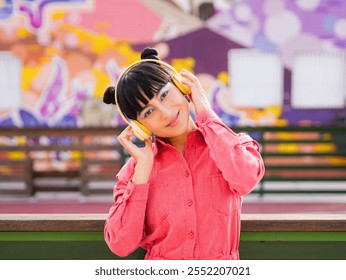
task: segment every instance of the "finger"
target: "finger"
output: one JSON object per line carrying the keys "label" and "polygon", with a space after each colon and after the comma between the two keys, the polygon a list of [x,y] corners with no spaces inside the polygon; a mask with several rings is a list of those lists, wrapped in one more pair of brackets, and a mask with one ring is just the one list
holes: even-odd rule
{"label": "finger", "polygon": [[151,150],[152,146],[152,140],[150,136],[149,138],[145,140],[145,146],[146,148],[150,148]]}
{"label": "finger", "polygon": [[134,157],[136,153],[140,148],[135,145],[131,140],[126,138],[122,138],[119,142],[123,147],[130,155]]}
{"label": "finger", "polygon": [[125,147],[126,145],[128,148],[128,143],[131,142],[131,137],[135,136],[134,135],[134,133],[131,127],[129,126],[127,126],[121,133],[117,138],[120,144]]}
{"label": "finger", "polygon": [[194,74],[190,72],[185,69],[183,69],[180,74],[184,77],[188,78],[189,79],[194,82],[198,81],[198,79]]}
{"label": "finger", "polygon": [[201,88],[201,85],[197,77],[191,73],[189,72],[180,72],[183,74],[181,75],[183,79],[182,78],[182,83],[186,85],[191,88],[193,87],[197,89]]}
{"label": "finger", "polygon": [[133,136],[134,134],[134,133],[131,127],[129,126],[128,126],[120,133],[122,134],[119,134],[118,138],[129,138]]}

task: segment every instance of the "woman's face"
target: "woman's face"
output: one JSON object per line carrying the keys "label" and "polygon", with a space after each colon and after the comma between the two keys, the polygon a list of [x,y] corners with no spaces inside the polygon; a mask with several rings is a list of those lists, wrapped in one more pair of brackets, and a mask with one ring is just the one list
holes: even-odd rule
{"label": "woman's face", "polygon": [[159,93],[152,98],[147,105],[143,107],[142,111],[139,112],[137,120],[146,127],[154,134],[163,138],[173,138],[182,135],[187,135],[193,128],[193,122],[190,116],[190,111],[189,104],[183,95],[175,85],[171,83],[169,83],[161,89]]}

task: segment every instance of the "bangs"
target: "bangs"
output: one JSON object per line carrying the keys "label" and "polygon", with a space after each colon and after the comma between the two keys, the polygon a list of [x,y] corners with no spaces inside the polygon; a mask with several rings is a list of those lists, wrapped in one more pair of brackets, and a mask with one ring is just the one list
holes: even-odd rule
{"label": "bangs", "polygon": [[160,91],[167,83],[172,82],[171,74],[163,67],[156,63],[148,62],[146,63],[142,63],[134,67],[124,74],[124,75],[118,83],[117,90],[117,99],[116,101],[122,112],[126,117],[133,120],[137,119],[138,114],[149,102],[152,98],[160,92]]}

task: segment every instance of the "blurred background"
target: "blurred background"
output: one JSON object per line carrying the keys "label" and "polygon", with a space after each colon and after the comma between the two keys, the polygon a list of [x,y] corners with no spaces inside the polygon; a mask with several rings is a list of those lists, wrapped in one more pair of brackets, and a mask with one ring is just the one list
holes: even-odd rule
{"label": "blurred background", "polygon": [[127,158],[116,142],[116,133],[124,124],[114,106],[105,105],[102,100],[105,87],[115,84],[120,73],[131,63],[137,60],[143,48],[149,46],[157,49],[161,59],[173,65],[178,71],[184,68],[193,72],[199,77],[214,110],[226,124],[237,131],[246,132],[260,142],[267,169],[266,177],[253,194],[244,198],[244,213],[346,213],[346,56],[346,2],[341,0],[169,0],[0,0],[0,213],[107,213],[111,204],[116,171]]}

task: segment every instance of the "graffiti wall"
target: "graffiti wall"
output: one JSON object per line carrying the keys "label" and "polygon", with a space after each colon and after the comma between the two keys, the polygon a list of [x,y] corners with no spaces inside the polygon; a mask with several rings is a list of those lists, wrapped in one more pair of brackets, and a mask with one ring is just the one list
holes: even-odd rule
{"label": "graffiti wall", "polygon": [[[50,127],[115,126],[122,123],[113,106],[103,104],[102,98],[105,87],[116,83],[117,78],[125,66],[138,59],[141,51],[146,45],[157,48],[162,59],[171,64],[178,70],[185,68],[194,72],[200,79],[216,112],[228,125],[283,125],[312,123],[317,124],[328,124],[336,122],[345,109],[325,109],[297,110],[290,106],[292,60],[295,52],[301,50],[341,50],[346,51],[346,2],[339,0],[303,0],[213,1],[212,8],[200,5],[196,12],[185,7],[195,1],[85,0],[0,0],[0,52],[15,60],[21,69],[19,83],[11,73],[12,59],[0,58],[3,80],[0,84],[0,126],[21,127],[39,126]],[[228,52],[232,49],[255,49],[260,51],[280,53],[284,67],[284,94],[285,103],[281,106],[270,106],[262,108],[238,108],[232,105],[230,85],[232,80],[228,66]],[[19,91],[11,90],[15,84],[20,83]]]}

